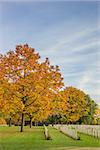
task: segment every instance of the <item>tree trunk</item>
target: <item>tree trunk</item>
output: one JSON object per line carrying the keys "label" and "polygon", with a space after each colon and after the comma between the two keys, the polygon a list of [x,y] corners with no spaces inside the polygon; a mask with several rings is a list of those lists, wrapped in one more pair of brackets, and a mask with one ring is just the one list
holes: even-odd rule
{"label": "tree trunk", "polygon": [[10,116],[9,123],[9,127],[11,127],[11,118]]}
{"label": "tree trunk", "polygon": [[23,132],[24,122],[24,113],[22,113],[21,125],[21,129],[20,132]]}
{"label": "tree trunk", "polygon": [[32,117],[30,117],[30,128],[32,128]]}

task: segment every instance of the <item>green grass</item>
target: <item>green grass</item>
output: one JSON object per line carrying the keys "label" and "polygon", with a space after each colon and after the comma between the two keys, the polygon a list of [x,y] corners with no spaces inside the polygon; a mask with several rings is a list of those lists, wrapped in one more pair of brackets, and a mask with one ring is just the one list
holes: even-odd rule
{"label": "green grass", "polygon": [[[56,150],[58,148],[65,147],[99,147],[100,145],[99,140],[93,137],[81,134],[80,133],[81,140],[76,141],[66,136],[55,129],[51,128],[49,128],[49,132],[52,139],[53,140],[45,140],[44,132],[43,127],[33,127],[31,130],[29,127],[25,127],[24,132],[22,133],[19,132],[20,128],[18,127],[0,127],[0,150]],[[63,148],[61,149],[64,150]]]}

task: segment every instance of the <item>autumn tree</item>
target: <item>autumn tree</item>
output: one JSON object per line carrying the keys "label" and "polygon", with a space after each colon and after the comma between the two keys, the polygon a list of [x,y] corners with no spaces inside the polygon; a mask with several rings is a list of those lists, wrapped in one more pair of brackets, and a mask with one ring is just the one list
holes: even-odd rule
{"label": "autumn tree", "polygon": [[[16,109],[14,110],[19,110],[19,111],[22,115],[21,128],[21,132],[23,131],[24,121],[25,114],[29,113],[31,117],[34,114],[41,117],[43,116],[47,117],[52,109],[51,107],[52,99],[53,94],[58,92],[59,90],[63,85],[62,81],[63,79],[59,71],[59,67],[57,66],[55,67],[50,65],[48,58],[42,63],[39,62],[39,58],[40,58],[39,54],[34,51],[36,50],[30,47],[26,44],[27,45],[20,45],[16,46],[16,50],[14,51],[10,51],[5,55],[1,57],[0,63],[0,67],[2,78],[7,81],[8,86],[7,91],[8,89],[8,95],[9,99],[11,96],[11,101],[10,105],[15,107]],[[10,102],[10,100],[7,101]]]}
{"label": "autumn tree", "polygon": [[88,113],[89,109],[87,106],[86,95],[84,92],[76,88],[72,87],[69,87],[65,88],[62,92],[61,90],[59,99],[63,102],[61,104],[63,109],[61,111],[62,121],[64,117],[64,123],[65,121],[65,117],[66,119],[66,123],[73,123],[80,119],[81,117],[86,115]]}

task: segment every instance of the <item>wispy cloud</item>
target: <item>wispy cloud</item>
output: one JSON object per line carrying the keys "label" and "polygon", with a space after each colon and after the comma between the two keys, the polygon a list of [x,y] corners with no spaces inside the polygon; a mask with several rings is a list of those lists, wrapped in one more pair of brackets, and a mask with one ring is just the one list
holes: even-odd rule
{"label": "wispy cloud", "polygon": [[[79,32],[77,31],[75,35],[74,33],[74,37],[67,39],[69,38],[63,37],[62,39],[58,38],[57,40],[61,42],[57,44],[53,46],[55,47],[51,47],[47,50],[49,51],[42,51],[43,54],[46,55],[50,56],[51,60],[53,63],[54,64],[59,64],[60,67],[61,65],[61,70],[65,79],[64,79],[67,86],[70,85],[72,85],[83,90],[93,98],[97,100],[97,102],[99,102],[100,92],[99,93],[100,85],[100,78],[99,80],[100,72],[100,62],[99,60],[100,54],[99,50],[100,44],[98,40],[97,35],[92,35],[93,32],[99,32],[99,29],[95,28],[95,29],[92,28],[88,30],[86,28],[86,32]],[[80,43],[78,40],[79,38],[81,41]],[[85,36],[85,42],[84,39],[83,39]],[[88,37],[90,37],[89,39],[88,41]],[[78,36],[77,34],[78,32]],[[63,66],[63,70],[62,68]]]}

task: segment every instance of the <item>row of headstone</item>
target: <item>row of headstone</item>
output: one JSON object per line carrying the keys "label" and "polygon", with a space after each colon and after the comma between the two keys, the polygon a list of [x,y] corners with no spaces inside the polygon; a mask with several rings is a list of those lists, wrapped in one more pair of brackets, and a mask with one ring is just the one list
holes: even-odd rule
{"label": "row of headstone", "polygon": [[58,129],[60,131],[65,134],[74,139],[79,140],[80,138],[78,135],[76,130],[74,129],[68,128],[68,126],[58,125],[54,125],[54,128]]}
{"label": "row of headstone", "polygon": [[97,138],[100,138],[100,125],[68,125],[70,129],[71,128],[75,129],[79,132],[82,133],[93,136]]}
{"label": "row of headstone", "polygon": [[100,138],[100,125],[63,125],[57,124],[59,125],[55,125],[54,127],[59,130],[63,130],[64,132],[68,132],[69,135],[70,133],[74,135],[78,132],[93,136],[93,137]]}

